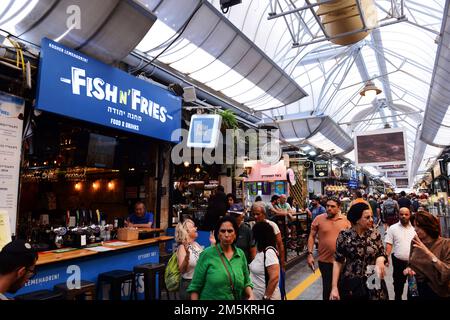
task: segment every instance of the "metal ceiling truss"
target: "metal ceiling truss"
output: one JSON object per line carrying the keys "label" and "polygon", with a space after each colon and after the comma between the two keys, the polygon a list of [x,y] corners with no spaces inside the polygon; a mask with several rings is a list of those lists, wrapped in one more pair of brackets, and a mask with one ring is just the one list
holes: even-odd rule
{"label": "metal ceiling truss", "polygon": [[[334,0],[325,0],[318,3],[313,3],[309,0],[303,1],[306,5],[299,7],[291,0],[270,0],[270,11],[268,14],[268,20],[279,18],[283,18],[285,22],[292,39],[292,47],[294,48],[306,46],[312,44],[348,36],[361,32],[365,32],[371,30],[367,25],[361,8],[361,4],[360,0],[355,0],[361,18],[362,28],[360,29],[331,36],[326,32],[325,27],[315,10],[320,4],[324,4],[336,1]],[[404,13],[405,9],[404,0],[390,0],[391,6],[390,11],[382,10],[386,12],[386,17],[378,21],[378,28],[394,24],[401,22],[408,21]],[[309,35],[309,40],[305,42],[300,41],[305,32]],[[310,12],[314,19],[306,19],[306,12]],[[318,26],[320,28],[316,31],[312,30]],[[417,25],[420,27],[428,29],[429,28]]]}

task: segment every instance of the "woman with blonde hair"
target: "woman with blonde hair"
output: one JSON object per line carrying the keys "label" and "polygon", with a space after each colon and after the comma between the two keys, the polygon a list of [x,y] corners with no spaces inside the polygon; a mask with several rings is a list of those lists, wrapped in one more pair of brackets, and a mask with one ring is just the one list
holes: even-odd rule
{"label": "woman with blonde hair", "polygon": [[175,231],[175,239],[178,245],[177,252],[178,265],[181,274],[180,289],[179,291],[180,299],[185,300],[189,300],[189,295],[186,291],[191,282],[198,259],[203,249],[196,241],[198,237],[197,228],[192,220],[187,219],[182,222],[177,224]]}

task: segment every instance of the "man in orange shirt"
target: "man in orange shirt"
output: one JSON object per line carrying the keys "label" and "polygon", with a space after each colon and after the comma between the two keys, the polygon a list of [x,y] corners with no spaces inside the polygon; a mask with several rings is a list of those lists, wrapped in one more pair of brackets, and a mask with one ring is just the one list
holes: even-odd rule
{"label": "man in orange shirt", "polygon": [[315,271],[313,251],[316,236],[318,236],[318,262],[322,277],[323,289],[323,300],[328,300],[331,292],[332,282],[333,261],[336,248],[336,241],[340,231],[351,227],[351,223],[347,219],[340,211],[340,200],[337,198],[331,198],[327,200],[326,209],[326,213],[318,215],[313,221],[308,241],[308,256],[307,261],[312,270]]}

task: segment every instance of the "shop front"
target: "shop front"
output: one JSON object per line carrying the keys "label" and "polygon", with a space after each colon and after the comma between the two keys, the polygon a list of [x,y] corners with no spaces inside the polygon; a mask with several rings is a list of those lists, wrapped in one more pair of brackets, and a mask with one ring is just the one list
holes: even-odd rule
{"label": "shop front", "polygon": [[[17,295],[43,289],[51,289],[55,284],[69,282],[74,279],[96,282],[98,274],[116,269],[132,270],[135,265],[159,261],[159,245],[173,238],[160,235],[164,230],[161,222],[168,219],[168,193],[161,185],[169,177],[167,147],[172,142],[172,132],[180,127],[181,117],[181,98],[161,87],[136,78],[120,70],[104,64],[78,52],[47,39],[42,40],[35,109],[25,110],[25,139],[22,148],[17,213],[10,230],[20,238],[27,239],[39,252],[36,280],[31,279]],[[133,238],[119,236],[127,218],[134,211],[136,202],[142,202],[152,221],[151,228],[140,228]],[[144,291],[141,278],[137,291],[140,295]],[[121,293],[128,295],[130,288]]]}

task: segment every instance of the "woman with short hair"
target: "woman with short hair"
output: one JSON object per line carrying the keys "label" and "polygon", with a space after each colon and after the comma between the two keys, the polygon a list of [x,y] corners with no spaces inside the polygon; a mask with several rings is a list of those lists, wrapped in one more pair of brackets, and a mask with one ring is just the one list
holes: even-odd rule
{"label": "woman with short hair", "polygon": [[[373,220],[371,208],[365,203],[357,203],[350,208],[347,214],[347,218],[352,224],[352,228],[340,231],[336,244],[335,260],[333,266],[333,271],[332,290],[330,296],[330,300],[367,300],[371,299],[376,300],[387,299],[385,287],[380,287],[384,284],[385,266],[387,260],[381,236],[377,230],[373,228]],[[369,292],[366,282],[370,271],[368,266],[375,265],[376,279],[381,286]],[[341,280],[340,286],[338,287],[339,280]]]}
{"label": "woman with short hair", "polygon": [[202,252],[198,261],[191,284],[187,290],[191,295],[191,300],[239,300],[244,299],[253,300],[253,285],[250,278],[247,262],[244,252],[235,246],[238,233],[238,226],[234,218],[226,216],[220,219],[214,231],[214,235],[216,239],[216,244],[209,247]]}
{"label": "woman with short hair", "polygon": [[440,237],[440,226],[438,218],[427,212],[420,211],[415,214],[414,224],[416,235],[412,241],[408,267],[404,270],[404,274],[410,276],[415,276],[417,283],[418,297],[413,297],[409,296],[408,298],[424,300],[429,299],[450,299],[450,239]]}

